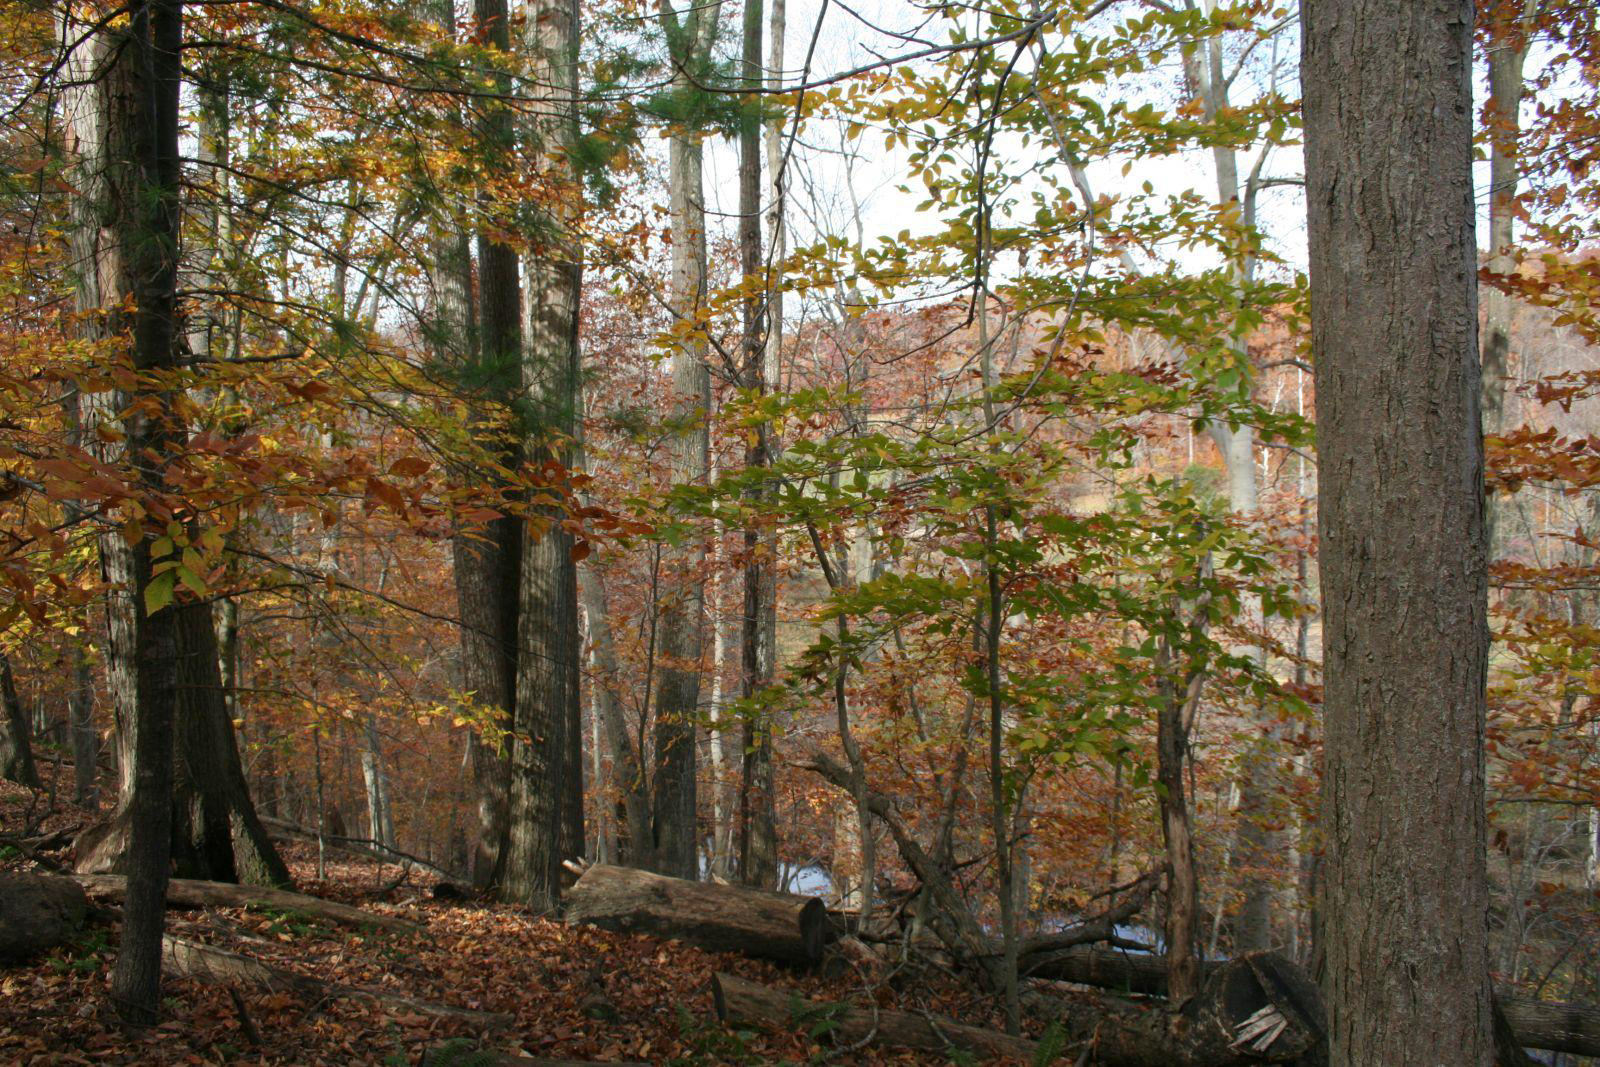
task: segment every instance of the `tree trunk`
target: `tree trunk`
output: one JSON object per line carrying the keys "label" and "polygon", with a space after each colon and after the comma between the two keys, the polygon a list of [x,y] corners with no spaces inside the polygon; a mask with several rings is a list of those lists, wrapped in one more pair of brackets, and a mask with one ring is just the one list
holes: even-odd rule
{"label": "tree trunk", "polygon": [[741,953],[753,957],[798,964],[813,964],[821,959],[827,932],[827,912],[820,899],[740,886],[728,886],[675,878],[629,868],[596,865],[589,867],[567,894],[565,914],[569,920],[618,931],[648,934],[687,941],[712,951]]}
{"label": "tree trunk", "polygon": [[[654,723],[655,765],[653,776],[654,866],[660,873],[691,879],[698,875],[697,779],[697,732],[705,627],[705,545],[697,538],[663,551],[664,578],[658,627],[661,668]],[[687,331],[672,355],[672,398],[668,417],[676,428],[672,444],[673,481],[677,484],[703,484],[708,477],[711,387],[704,330],[697,321],[704,312],[707,263],[701,144],[697,131],[672,135],[669,146],[669,180],[672,247],[672,272],[669,305],[677,327]],[[694,81],[708,67],[720,17],[720,2],[703,9],[692,6],[681,19],[666,4],[660,9],[675,68],[674,87],[682,93],[697,92]]]}
{"label": "tree trunk", "polygon": [[[509,746],[504,733],[512,728],[516,688],[521,527],[517,519],[506,515],[488,522],[482,531],[459,531],[453,546],[461,634],[463,686],[489,718],[472,753],[478,813],[478,832],[470,863],[473,884],[481,888],[497,883],[502,873],[508,828]],[[497,421],[496,414],[512,404],[518,390],[518,370],[522,346],[517,251],[484,231],[477,236],[479,278],[478,331],[456,350],[462,362],[461,385],[475,401],[474,435],[507,469],[516,469],[522,457],[510,429]],[[495,149],[490,174],[501,178],[515,165],[511,114],[502,104],[485,106],[479,136]],[[509,15],[505,0],[474,0],[474,37],[503,54],[510,51]],[[480,194],[480,210],[503,215],[505,207],[488,191]],[[499,92],[510,92],[510,80],[502,75],[496,82]],[[460,250],[453,247],[453,271],[461,272]],[[439,292],[449,294],[458,283],[451,278]],[[465,301],[457,301],[448,311],[460,315]]]}
{"label": "tree trunk", "polygon": [[[577,579],[573,537],[560,524],[565,509],[550,507],[525,523],[519,588],[518,655],[509,809],[509,834],[502,897],[543,912],[558,906],[563,861],[583,853],[581,726]],[[564,151],[576,139],[578,10],[575,0],[543,0],[528,13],[525,44],[533,65],[533,84],[542,87],[541,117],[530,132],[542,179],[549,184],[554,201],[526,259],[521,380],[523,408],[531,420],[521,428],[525,453],[557,481],[569,470],[577,404],[580,263],[573,230],[581,188]]]}
{"label": "tree trunk", "polygon": [[[1530,33],[1539,0],[1505,0],[1485,6],[1495,16],[1512,7],[1518,15],[1506,20],[1493,16],[1491,40],[1487,49],[1489,99],[1484,118],[1490,129],[1489,160],[1488,248],[1484,268],[1493,275],[1507,275],[1515,269],[1515,209],[1520,177],[1520,110],[1525,91],[1524,70]],[[1505,405],[1510,365],[1510,345],[1515,305],[1512,295],[1492,281],[1482,288],[1484,318],[1481,352],[1482,429],[1486,436],[1501,433],[1506,427]],[[1495,553],[1499,510],[1495,496],[1486,497],[1486,544],[1492,559]]]}
{"label": "tree trunk", "polygon": [[1321,913],[1333,1064],[1492,1063],[1487,941],[1484,798],[1486,567],[1473,208],[1471,71],[1473,6],[1468,0],[1424,0],[1403,6],[1308,0],[1302,8],[1311,295],[1321,479],[1319,507],[1325,679],[1324,867]]}
{"label": "tree trunk", "polygon": [[[744,598],[741,633],[741,696],[748,700],[771,684],[776,668],[776,575],[777,545],[775,518],[763,514],[767,488],[756,482],[746,493],[755,520],[744,531]],[[778,865],[771,723],[766,712],[750,711],[742,727],[742,752],[737,824],[740,879],[750,886],[771,887],[777,882]],[[765,146],[769,192],[767,220],[769,256],[779,269],[767,275],[765,289],[765,334],[759,359],[752,347],[745,350],[741,386],[761,396],[777,391],[783,332],[783,296],[781,288],[781,262],[787,251],[784,219],[784,118],[778,115],[768,122]],[[770,90],[783,82],[786,20],[785,0],[771,0],[769,51],[765,81]],[[745,463],[751,470],[770,466],[774,447],[771,425],[761,422],[747,447]],[[746,176],[752,177],[759,189],[759,163],[752,159],[754,148],[741,142],[741,212],[754,213],[759,207],[759,193],[751,205],[744,202]],[[753,253],[759,263],[759,238],[756,234]],[[747,322],[747,345],[756,340]]]}
{"label": "tree trunk", "polygon": [[615,689],[620,679],[603,578],[590,558],[579,567],[579,582],[589,626],[590,644],[596,669],[590,683],[596,696],[596,707],[612,759],[613,778],[622,798],[627,827],[626,855],[630,866],[651,866],[651,819],[649,794],[635,742],[630,734],[624,707]]}
{"label": "tree trunk", "polygon": [[381,745],[376,715],[368,714],[363,733],[365,742],[361,759],[369,818],[369,835],[380,847],[392,849],[396,846],[388,782],[383,763]]}
{"label": "tree trunk", "polygon": [[[81,171],[75,245],[90,250],[79,308],[105,310],[107,336],[126,335],[127,362],[143,377],[123,420],[127,454],[149,510],[161,510],[168,464],[183,445],[183,424],[167,385],[151,379],[174,366],[176,332],[180,162],[178,143],[182,0],[132,0],[122,22],[85,33],[68,12],[63,17],[63,41],[77,43],[67,52],[66,73],[73,90],[68,147]],[[160,527],[153,523],[124,542],[119,535],[101,539],[126,546],[115,554],[114,599],[122,600],[113,634],[113,675],[123,684],[125,805],[130,819],[129,888],[121,941],[111,983],[111,998],[126,1021],[149,1024],[157,1018],[164,895],[170,849],[174,718],[178,678],[178,609],[170,603],[173,574],[152,586],[152,542]]]}
{"label": "tree trunk", "polygon": [[0,700],[3,704],[4,715],[0,720],[0,776],[31,789],[41,789],[41,782],[34,764],[29,733],[29,723],[18,694],[9,657],[0,652]]}
{"label": "tree trunk", "polygon": [[74,767],[74,804],[94,810],[98,803],[98,765],[99,743],[93,715],[95,694],[94,681],[86,651],[81,644],[74,643],[70,655],[72,682],[68,697]]}

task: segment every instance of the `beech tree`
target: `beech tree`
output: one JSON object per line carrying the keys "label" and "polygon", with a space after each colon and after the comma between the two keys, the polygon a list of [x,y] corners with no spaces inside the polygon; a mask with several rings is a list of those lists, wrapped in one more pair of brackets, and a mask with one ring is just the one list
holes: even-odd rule
{"label": "beech tree", "polygon": [[1321,904],[1330,1061],[1339,1064],[1459,1063],[1488,1065],[1493,1059],[1486,923],[1484,723],[1487,646],[1483,450],[1480,434],[1472,152],[1472,3],[1438,0],[1402,6],[1311,0],[1304,4],[1303,69],[1312,313],[1321,471],[1319,506],[1325,690],[1324,857]]}

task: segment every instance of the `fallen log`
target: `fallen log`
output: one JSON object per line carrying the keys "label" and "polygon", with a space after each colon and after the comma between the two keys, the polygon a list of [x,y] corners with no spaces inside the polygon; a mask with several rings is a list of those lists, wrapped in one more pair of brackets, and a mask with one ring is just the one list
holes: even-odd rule
{"label": "fallen log", "polygon": [[[1166,963],[1162,956],[1133,953],[1097,946],[1078,946],[1059,952],[1046,953],[1022,960],[1021,971],[1028,976],[1073,982],[1121,992],[1160,996],[1166,992]],[[1553,1002],[1514,997],[1501,997],[1498,1002],[1506,1020],[1522,1047],[1600,1057],[1600,1007],[1590,1004]],[[1218,963],[1203,964],[1207,974],[1217,969]]]}
{"label": "fallen log", "polygon": [[223,949],[167,934],[163,939],[162,967],[168,973],[213,984],[230,985],[242,983],[275,992],[290,992],[312,999],[340,998],[370,1000],[399,1011],[460,1022],[485,1030],[501,1029],[512,1024],[515,1018],[511,1013],[495,1013],[457,1007],[364,987],[339,985],[270,965],[260,960]]}
{"label": "fallen log", "polygon": [[[375,926],[398,932],[412,933],[421,930],[421,925],[410,921],[295,892],[267,887],[182,879],[168,879],[167,904],[179,908],[232,907],[236,908],[265,907],[307,915],[348,926]],[[121,875],[80,874],[72,876],[93,899],[121,901],[126,891],[126,879]]]}
{"label": "fallen log", "polygon": [[689,881],[624,867],[596,865],[589,867],[566,894],[565,913],[569,921],[595,925],[608,930],[649,934],[689,942],[709,950],[732,952],[789,963],[813,964],[821,959],[827,935],[827,912],[820,899],[744,887]]}
{"label": "fallen log", "polygon": [[717,1016],[725,1025],[781,1029],[827,1025],[829,1033],[847,1045],[882,1044],[938,1053],[952,1048],[991,1058],[1006,1058],[1032,1064],[1039,1048],[1036,1042],[992,1030],[968,1026],[945,1019],[899,1011],[875,1010],[805,1000],[797,996],[720,972],[713,977],[712,988]]}
{"label": "fallen log", "polygon": [[19,959],[28,957],[65,943],[84,927],[89,910],[84,891],[72,878],[50,875],[27,874],[0,874],[0,959]]}
{"label": "fallen log", "polygon": [[1506,1020],[1521,1045],[1525,1047],[1591,1057],[1600,1056],[1600,1008],[1589,1004],[1552,1002],[1521,998],[1502,998],[1499,1003]]}
{"label": "fallen log", "polygon": [[1311,1064],[1325,1045],[1325,1026],[1316,989],[1292,963],[1269,952],[1238,958],[1214,969],[1198,993],[1175,1015],[1158,1002],[1106,996],[1091,1002],[1076,1000],[1050,1002],[1048,1017],[1060,1024],[1071,1048],[1101,1067],[1238,1067],[1265,1062]]}

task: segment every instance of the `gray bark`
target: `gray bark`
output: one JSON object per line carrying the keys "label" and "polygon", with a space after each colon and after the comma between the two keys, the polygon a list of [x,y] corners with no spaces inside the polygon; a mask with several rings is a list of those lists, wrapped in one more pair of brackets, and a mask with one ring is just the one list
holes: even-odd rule
{"label": "gray bark", "polygon": [[1473,7],[1469,0],[1425,0],[1405,5],[1309,0],[1304,4],[1302,69],[1308,181],[1310,269],[1321,475],[1319,510],[1325,689],[1324,858],[1320,919],[1326,954],[1323,986],[1329,1015],[1331,1063],[1489,1065],[1493,1059],[1487,943],[1483,749],[1487,642],[1485,541],[1473,206],[1471,70]]}
{"label": "gray bark", "polygon": [[[658,627],[661,668],[654,723],[655,763],[653,776],[654,866],[662,874],[691,879],[698,875],[697,782],[696,746],[705,633],[705,545],[696,538],[663,550],[663,580]],[[705,308],[707,270],[702,148],[695,132],[673,135],[669,147],[669,186],[672,241],[672,271],[669,305],[679,328],[688,330],[672,355],[672,398],[668,415],[677,429],[672,446],[673,481],[678,484],[704,483],[709,473],[709,423],[711,392],[706,340],[697,320]],[[676,70],[674,81],[679,91],[694,92],[694,81],[707,67],[718,28],[720,3],[692,6],[681,17],[665,4],[660,13]]]}
{"label": "gray bark", "polygon": [[[581,855],[583,849],[581,727],[577,578],[572,535],[560,526],[561,509],[542,509],[543,525],[530,518],[524,529],[518,611],[518,656],[509,802],[509,838],[501,896],[539,911],[558,905],[563,860]],[[524,43],[532,64],[532,81],[541,88],[540,119],[530,132],[541,175],[560,194],[545,212],[534,246],[524,260],[528,284],[523,295],[522,406],[530,423],[522,427],[524,452],[545,470],[558,476],[570,466],[579,376],[578,335],[580,262],[572,228],[581,191],[563,149],[576,138],[578,10],[575,0],[542,0],[529,11]]]}
{"label": "gray bark", "polygon": [[87,654],[82,645],[74,643],[70,655],[72,681],[68,696],[68,703],[74,765],[74,801],[78,806],[94,809],[98,802],[98,766],[99,742],[93,716],[95,695],[94,681]]}
{"label": "gray bark", "polygon": [[[1515,205],[1520,179],[1519,141],[1521,107],[1525,93],[1524,70],[1533,19],[1537,13],[1538,0],[1515,0],[1519,15],[1497,30],[1488,48],[1488,104],[1490,185],[1488,211],[1488,247],[1485,266],[1490,273],[1505,275],[1515,270]],[[1492,282],[1482,289],[1484,318],[1481,355],[1482,424],[1485,435],[1499,434],[1507,427],[1505,409],[1515,302],[1511,295]],[[1495,552],[1499,509],[1493,495],[1486,500],[1487,544],[1492,557]]]}

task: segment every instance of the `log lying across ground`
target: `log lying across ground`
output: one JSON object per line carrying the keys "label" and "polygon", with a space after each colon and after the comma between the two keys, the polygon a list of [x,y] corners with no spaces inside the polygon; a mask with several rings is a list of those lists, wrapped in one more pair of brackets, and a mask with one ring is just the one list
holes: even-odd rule
{"label": "log lying across ground", "polygon": [[65,943],[84,927],[89,909],[84,890],[71,878],[50,875],[19,873],[0,873],[0,960],[28,957]]}
{"label": "log lying across ground", "polygon": [[[406,933],[420,931],[420,925],[406,920],[298,893],[274,888],[182,879],[169,879],[167,893],[168,905],[179,908],[227,907],[264,907],[303,914],[348,926],[373,926]],[[126,893],[126,879],[121,875],[82,874],[73,876],[91,898],[119,902]]]}
{"label": "log lying across ground", "polygon": [[952,1021],[905,1012],[867,1009],[804,1000],[795,995],[720,972],[713,977],[712,988],[717,1016],[725,1025],[780,1029],[812,1028],[826,1023],[833,1038],[845,1045],[883,1044],[939,1053],[951,1048],[991,1058],[1002,1057],[1032,1063],[1038,1051],[1038,1043],[997,1031],[963,1025]]}
{"label": "log lying across ground", "polygon": [[[1105,947],[1079,946],[1030,961],[1030,976],[1067,981],[1118,991],[1151,995],[1166,994],[1166,962],[1162,956],[1128,953]],[[1587,1004],[1572,1004],[1507,997],[1499,999],[1500,1006],[1518,1041],[1525,1047],[1588,1056],[1600,1056],[1600,1007]],[[1208,972],[1218,964],[1207,964]]]}
{"label": "log lying across ground", "polygon": [[589,867],[565,895],[565,914],[569,921],[592,924],[612,931],[642,933],[690,942],[713,951],[728,951],[787,963],[813,964],[821,959],[827,936],[827,912],[820,899],[736,886],[689,881],[622,867],[597,865]]}
{"label": "log lying across ground", "polygon": [[242,983],[271,991],[292,992],[308,998],[344,998],[372,1000],[395,1010],[465,1023],[479,1029],[492,1030],[506,1027],[514,1023],[514,1015],[460,1008],[365,987],[338,985],[269,965],[257,959],[172,935],[163,937],[162,969],[171,974],[214,984],[231,985]]}

